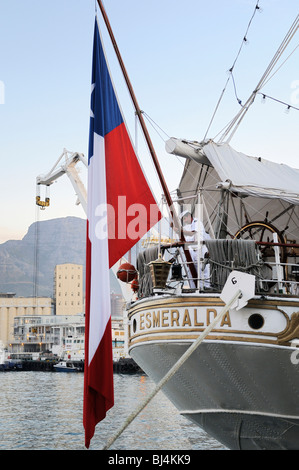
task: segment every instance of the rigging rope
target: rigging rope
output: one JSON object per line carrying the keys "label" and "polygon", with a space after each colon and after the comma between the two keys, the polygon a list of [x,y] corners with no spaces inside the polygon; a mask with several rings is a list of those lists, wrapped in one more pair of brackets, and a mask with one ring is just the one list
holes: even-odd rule
{"label": "rigging rope", "polygon": [[263,100],[267,98],[274,101],[284,105],[287,106],[287,109],[293,108],[291,109],[299,110],[299,108],[282,101],[270,96],[260,92],[256,93],[259,94],[263,96]]}
{"label": "rigging rope", "polygon": [[167,141],[165,140],[154,126],[158,127],[166,136],[168,140],[170,137],[153,119],[144,111],[141,111],[143,115],[147,118],[148,121],[159,136],[165,143]]}
{"label": "rigging rope", "polygon": [[287,61],[289,59],[299,46],[299,44],[297,44],[297,45],[293,50],[282,63],[277,69],[268,79],[268,80],[265,81],[264,85],[266,85],[272,78],[280,69]]}
{"label": "rigging rope", "polygon": [[220,138],[219,143],[224,142],[224,140],[229,143],[247,112],[250,107],[253,103],[257,94],[268,80],[267,79],[290,42],[297,31],[299,27],[299,14],[295,19],[289,30],[268,66],[266,70],[257,85],[255,89],[247,100],[245,104],[242,108],[233,119],[227,127],[225,131]]}
{"label": "rigging rope", "polygon": [[33,300],[35,304],[35,310],[37,314],[38,312],[37,308],[38,288],[38,273],[39,251],[39,231],[40,227],[39,220],[39,212],[40,210],[38,206],[36,206],[36,215],[35,220],[33,248],[33,255],[34,259],[33,266]]}
{"label": "rigging rope", "polygon": [[[250,98],[254,101],[256,95],[259,94],[265,95],[259,92],[258,90],[267,83],[282,66],[287,60],[295,51],[299,46],[298,44],[295,48],[278,68],[270,75],[278,61],[296,32],[298,28],[299,20],[299,15],[297,15],[296,19],[285,37],[265,72],[260,81],[256,89],[252,94]],[[221,137],[220,141],[222,141],[224,137],[233,126],[236,125],[236,121],[238,117],[241,117],[240,121],[237,125],[236,129],[237,128],[248,109],[252,103],[248,104],[249,98],[246,103],[236,117],[232,119],[227,125],[223,127],[213,139],[216,143],[216,138],[224,132],[223,136]],[[144,115],[158,134],[161,139],[165,142],[165,140],[157,130],[155,126],[159,128],[167,137],[169,137],[167,133],[151,118],[143,111],[142,112]],[[191,178],[195,180],[195,177],[188,167],[182,163],[180,159],[176,156],[177,160],[185,167],[185,171],[187,171]],[[282,102],[282,103],[291,108],[299,109],[295,107]],[[241,48],[240,49],[234,63],[235,64],[238,56],[240,52]],[[192,145],[187,141],[184,142],[192,147]],[[271,97],[268,98],[279,101]],[[261,215],[262,215],[262,211],[258,211]],[[250,22],[247,29],[248,30],[251,22]],[[225,88],[222,93],[223,96]],[[251,19],[252,20],[254,15],[253,15]],[[216,200],[214,202],[216,205]]]}
{"label": "rigging rope", "polygon": [[260,7],[259,6],[259,0],[258,0],[255,6],[254,12],[253,13],[248,24],[246,31],[243,37],[242,42],[239,49],[233,64],[229,70],[230,75],[229,76],[222,91],[217,103],[211,119],[206,132],[203,140],[207,139],[206,138],[213,121],[217,111],[221,102],[226,89],[231,77],[232,77],[232,73],[240,54],[242,49],[244,45],[247,41],[247,35],[252,22],[255,15],[257,11],[261,11]]}
{"label": "rigging rope", "polygon": [[37,296],[37,280],[38,260],[38,247],[39,229],[38,218],[39,211],[37,207],[36,210],[36,217],[34,231],[34,244],[33,248],[34,252],[33,275],[33,297],[36,298]]}

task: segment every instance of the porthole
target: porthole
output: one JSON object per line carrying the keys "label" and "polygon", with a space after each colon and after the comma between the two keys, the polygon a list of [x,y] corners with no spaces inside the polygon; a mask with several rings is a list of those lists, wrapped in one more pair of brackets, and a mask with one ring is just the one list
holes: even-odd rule
{"label": "porthole", "polygon": [[248,323],[251,328],[256,330],[262,328],[264,324],[264,320],[263,316],[257,313],[256,314],[252,314],[248,319]]}
{"label": "porthole", "polygon": [[133,328],[133,333],[135,333],[137,329],[137,324],[136,319],[133,319],[133,326],[132,324]]}

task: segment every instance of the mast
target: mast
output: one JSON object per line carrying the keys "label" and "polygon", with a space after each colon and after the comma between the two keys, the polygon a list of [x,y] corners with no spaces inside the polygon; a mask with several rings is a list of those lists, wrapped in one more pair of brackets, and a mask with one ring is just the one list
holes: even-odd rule
{"label": "mast", "polygon": [[[150,153],[159,178],[166,201],[173,221],[177,227],[181,227],[181,226],[176,213],[173,208],[173,202],[165,180],[152,142],[149,134],[140,108],[138,103],[131,83],[124,64],[117,44],[105,9],[101,0],[97,0],[100,9],[118,60],[126,83],[138,117]],[[197,277],[197,273],[188,249],[184,249],[185,256],[189,264],[192,276],[195,280]],[[185,241],[182,229],[181,231],[181,241]]]}
{"label": "mast", "polygon": [[140,123],[152,158],[159,177],[162,188],[168,205],[172,214],[174,213],[172,207],[172,200],[166,183],[154,148],[150,137],[140,108],[137,101],[132,85],[130,81],[125,67],[117,44],[107,15],[101,0],[98,0],[98,4],[101,10],[102,15],[107,28],[109,34],[122,71],[130,94],[132,100]]}

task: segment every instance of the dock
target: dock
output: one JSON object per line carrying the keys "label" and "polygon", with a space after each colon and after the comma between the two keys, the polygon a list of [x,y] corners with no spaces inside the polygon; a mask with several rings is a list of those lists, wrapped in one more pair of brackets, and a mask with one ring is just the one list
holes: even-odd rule
{"label": "dock", "polygon": [[[0,372],[19,371],[55,371],[54,366],[59,361],[55,360],[30,360],[20,360],[13,362],[9,362],[5,364],[0,364]],[[130,374],[139,373],[143,373],[140,368],[132,358],[122,358],[117,361],[113,361],[113,371],[116,373]],[[84,372],[84,361],[68,361],[78,368],[78,372]]]}

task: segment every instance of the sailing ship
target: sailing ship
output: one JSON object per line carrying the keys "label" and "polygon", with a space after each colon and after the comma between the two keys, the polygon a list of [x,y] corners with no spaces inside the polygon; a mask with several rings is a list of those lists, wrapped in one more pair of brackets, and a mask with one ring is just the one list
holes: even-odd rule
{"label": "sailing ship", "polygon": [[[191,278],[181,246],[161,245],[162,258],[158,259],[158,248],[149,250],[140,257],[137,263],[139,274],[139,299],[131,304],[128,310],[129,327],[129,353],[140,366],[155,382],[159,382],[215,317],[224,305],[221,293],[230,273],[236,271],[253,275],[255,280],[255,294],[244,308],[231,308],[163,389],[182,415],[190,419],[230,449],[297,449],[299,440],[299,411],[298,398],[299,374],[296,348],[299,336],[299,263],[299,245],[297,240],[299,231],[299,211],[298,170],[241,154],[228,145],[188,143],[172,139],[166,144],[169,149],[188,158],[179,188],[180,204],[188,204],[190,212],[197,208],[199,213],[207,214],[202,222],[212,238],[198,241],[206,246],[206,257],[200,259],[197,279]],[[199,186],[202,207],[196,203]]]}
{"label": "sailing ship", "polygon": [[[175,199],[170,195],[140,109],[124,66],[102,2],[97,0],[123,73],[161,184],[172,222],[179,235],[177,242],[163,243],[149,247],[139,254],[136,265],[138,280],[134,277],[134,293],[131,301],[127,301],[127,333],[129,354],[140,367],[158,385],[204,333],[204,339],[165,384],[162,389],[182,415],[194,422],[229,449],[299,449],[299,375],[297,349],[299,342],[299,170],[238,152],[225,141],[205,140],[201,142],[171,138],[166,144],[167,152],[187,159]],[[239,295],[228,302],[224,299],[224,291],[232,275],[246,274],[253,280],[253,291],[245,302]],[[266,77],[265,75],[236,118],[235,123],[239,124],[255,98]],[[188,212],[191,221],[184,236],[181,220]],[[293,26],[293,33],[298,30],[298,16]],[[220,323],[213,326],[222,311]]]}
{"label": "sailing ship", "polygon": [[[155,383],[162,381],[204,332],[206,337],[164,385],[163,390],[182,415],[194,422],[229,449],[299,449],[299,374],[297,352],[299,340],[299,197],[298,181],[299,170],[238,152],[229,143],[229,139],[217,142],[207,139],[200,142],[171,138],[166,144],[167,152],[186,158],[184,170],[175,199],[171,197],[166,184],[134,93],[123,63],[102,2],[98,0],[99,5],[127,84],[133,103],[158,174],[173,224],[179,235],[175,243],[160,243],[141,252],[137,258],[138,292],[134,277],[134,296],[127,306],[128,353]],[[253,279],[252,292],[244,303],[239,294],[228,302],[224,299],[224,291],[232,274],[244,274]],[[267,78],[265,74],[234,121],[238,126]],[[298,29],[298,15],[288,36],[288,42]],[[182,228],[181,217],[189,213],[189,226]],[[275,58],[281,55],[287,44],[286,39]],[[214,326],[215,321],[222,311],[221,321]]]}

